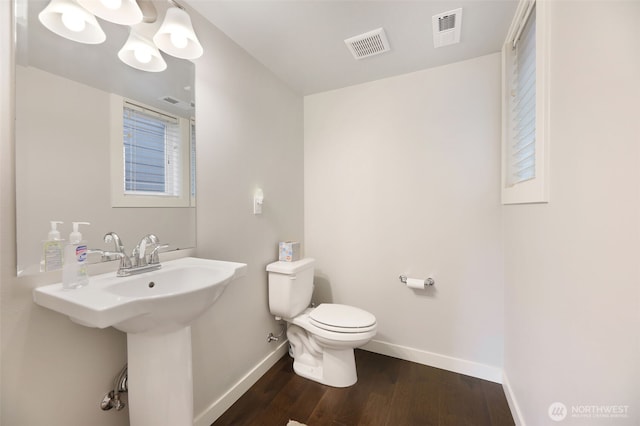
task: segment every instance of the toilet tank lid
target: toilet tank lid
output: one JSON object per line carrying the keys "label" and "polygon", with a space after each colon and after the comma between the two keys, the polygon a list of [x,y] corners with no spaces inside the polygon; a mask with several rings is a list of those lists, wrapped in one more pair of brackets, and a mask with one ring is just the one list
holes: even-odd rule
{"label": "toilet tank lid", "polygon": [[298,261],[291,262],[279,261],[268,264],[266,268],[267,272],[273,272],[277,273],[290,275],[295,274],[299,272],[313,267],[316,261],[312,258],[305,258]]}

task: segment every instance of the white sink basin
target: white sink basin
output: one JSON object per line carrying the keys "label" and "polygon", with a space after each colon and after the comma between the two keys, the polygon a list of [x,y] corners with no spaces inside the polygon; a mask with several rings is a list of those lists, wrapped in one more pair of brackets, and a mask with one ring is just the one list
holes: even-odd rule
{"label": "white sink basin", "polygon": [[191,329],[190,323],[209,308],[222,293],[229,282],[246,274],[247,264],[193,258],[184,258],[163,263],[162,269],[126,277],[117,277],[115,272],[91,277],[88,285],[80,289],[64,290],[61,283],[37,288],[33,292],[34,302],[70,317],[72,321],[90,327],[104,328],[112,326],[127,333],[129,419],[132,426],[193,426],[193,399]]}
{"label": "white sink basin", "polygon": [[171,331],[187,326],[196,318],[207,310],[222,293],[229,282],[246,274],[247,264],[194,258],[184,258],[162,263],[162,269],[127,277],[117,277],[115,272],[90,277],[90,283],[83,288],[68,290],[62,289],[62,283],[35,288],[33,295],[35,303],[68,316],[72,321],[89,327],[104,328],[111,326],[128,333],[157,332]]}

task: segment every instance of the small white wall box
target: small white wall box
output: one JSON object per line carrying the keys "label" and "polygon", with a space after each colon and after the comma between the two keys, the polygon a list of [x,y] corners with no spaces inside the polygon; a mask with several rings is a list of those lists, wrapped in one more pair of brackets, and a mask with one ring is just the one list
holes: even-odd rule
{"label": "small white wall box", "polygon": [[286,241],[288,242],[279,242],[279,260],[282,261],[291,262],[300,260],[300,242]]}

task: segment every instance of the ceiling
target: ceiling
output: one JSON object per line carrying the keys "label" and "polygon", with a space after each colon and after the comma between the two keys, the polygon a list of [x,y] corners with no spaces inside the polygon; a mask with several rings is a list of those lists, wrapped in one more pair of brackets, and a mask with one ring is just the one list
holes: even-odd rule
{"label": "ceiling", "polygon": [[[165,71],[158,73],[145,72],[129,67],[118,59],[117,54],[126,41],[129,34],[129,28],[102,20],[98,21],[108,37],[104,43],[96,45],[83,44],[68,40],[53,33],[43,26],[38,19],[38,14],[49,4],[49,0],[18,0],[16,10],[17,50],[16,59],[19,65],[32,66],[77,82],[111,93],[115,93],[180,116],[189,117],[193,114],[193,109],[177,107],[161,100],[168,96],[188,104],[194,100],[193,88],[195,80],[195,68],[193,62],[163,55],[168,66]],[[161,24],[161,19],[153,23],[140,23],[135,26],[136,31],[151,38]],[[169,4],[165,1],[153,1],[158,16],[163,17]]]}
{"label": "ceiling", "polygon": [[[446,0],[388,1],[368,0],[350,1],[328,0],[185,0],[188,4],[221,30],[297,92],[304,95],[312,94],[464,60],[500,51],[517,5],[517,0]],[[379,28],[384,27],[392,51],[355,61],[344,43],[344,39]],[[433,45],[431,16],[462,7],[461,43],[436,49]]]}

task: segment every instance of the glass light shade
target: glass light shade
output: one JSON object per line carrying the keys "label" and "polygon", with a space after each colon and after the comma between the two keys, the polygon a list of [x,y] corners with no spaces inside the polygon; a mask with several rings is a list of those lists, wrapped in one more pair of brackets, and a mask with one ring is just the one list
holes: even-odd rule
{"label": "glass light shade", "polygon": [[128,39],[122,49],[118,52],[118,56],[122,62],[132,67],[143,71],[154,72],[160,72],[166,69],[167,65],[157,48],[152,42],[133,31],[131,31]]}
{"label": "glass light shade", "polygon": [[81,6],[98,17],[113,23],[124,25],[134,25],[143,21],[143,13],[135,0],[121,0],[117,1],[111,0],[77,0]]}
{"label": "glass light shade", "polygon": [[195,59],[203,55],[203,49],[197,38],[192,25],[191,20],[187,12],[177,7],[170,7],[167,11],[163,23],[153,38],[154,43],[164,52],[173,56],[184,59]]}
{"label": "glass light shade", "polygon": [[100,44],[106,40],[106,35],[93,15],[81,7],[73,0],[51,0],[51,2],[42,10],[38,16],[41,23],[49,30],[63,37],[73,41],[89,44]]}

